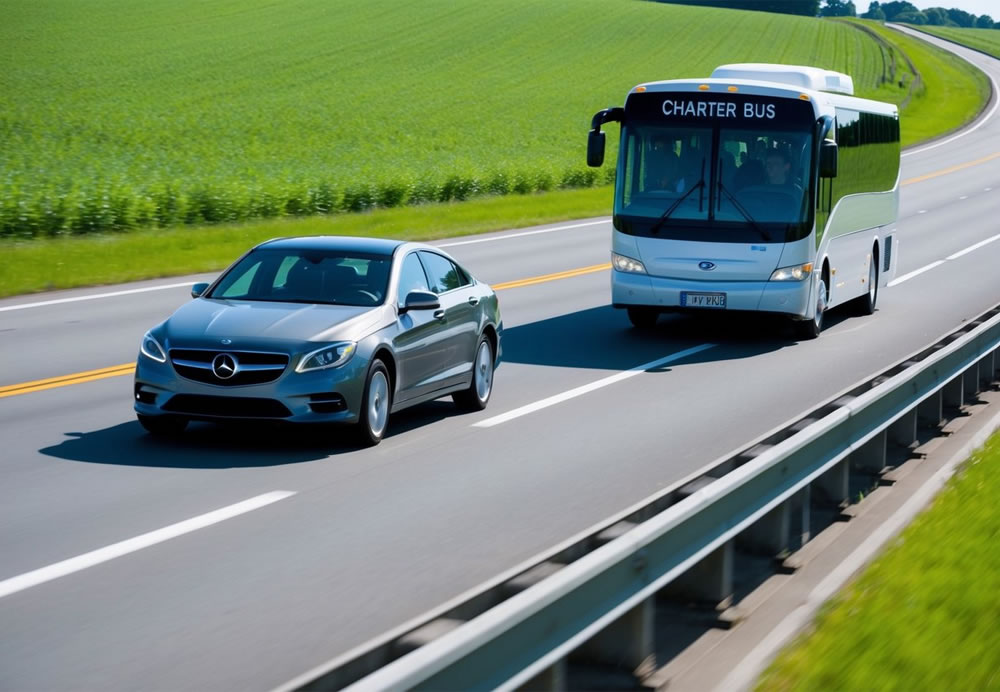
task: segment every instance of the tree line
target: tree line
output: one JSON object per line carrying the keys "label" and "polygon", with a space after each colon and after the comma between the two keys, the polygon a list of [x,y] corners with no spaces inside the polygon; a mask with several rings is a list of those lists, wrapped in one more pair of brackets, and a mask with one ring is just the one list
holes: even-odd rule
{"label": "tree line", "polygon": [[[872,0],[866,13],[859,15],[863,18],[923,25],[1000,29],[1000,22],[995,22],[989,14],[980,16],[955,8],[934,7],[921,11],[910,2],[903,0],[883,2]],[[821,0],[659,0],[673,4],[720,7],[725,8],[773,12],[806,16],[849,17],[859,16],[854,0],[826,0],[821,4]]]}

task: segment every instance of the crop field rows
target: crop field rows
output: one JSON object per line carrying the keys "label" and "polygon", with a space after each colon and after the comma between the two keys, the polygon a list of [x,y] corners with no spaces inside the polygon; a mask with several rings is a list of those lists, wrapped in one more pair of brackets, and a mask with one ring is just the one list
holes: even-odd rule
{"label": "crop field rows", "polygon": [[847,24],[800,17],[618,0],[580,0],[567,6],[528,0],[458,4],[445,0],[411,3],[392,0],[352,3],[305,0],[277,4],[262,0],[94,0],[8,1],[0,37],[5,46],[0,82],[6,97],[0,107],[0,237],[23,238],[317,214],[605,184],[613,178],[613,157],[600,171],[584,167],[585,134],[592,114],[601,107],[621,104],[629,87],[644,81],[708,73],[721,62],[762,61],[817,65],[853,74],[859,95],[899,102],[908,93],[876,40]]}

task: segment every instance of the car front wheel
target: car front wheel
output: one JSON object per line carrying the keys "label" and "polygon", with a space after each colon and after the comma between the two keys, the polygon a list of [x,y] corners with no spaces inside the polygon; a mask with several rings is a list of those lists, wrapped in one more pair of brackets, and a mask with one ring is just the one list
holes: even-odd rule
{"label": "car front wheel", "polygon": [[374,446],[381,442],[386,432],[391,402],[391,389],[387,368],[381,360],[375,360],[369,369],[365,385],[358,430],[361,443],[367,446]]}

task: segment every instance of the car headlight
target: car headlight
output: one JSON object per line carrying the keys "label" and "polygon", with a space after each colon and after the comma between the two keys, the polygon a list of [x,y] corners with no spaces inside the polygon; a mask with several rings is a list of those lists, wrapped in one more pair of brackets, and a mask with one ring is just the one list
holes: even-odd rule
{"label": "car headlight", "polygon": [[296,372],[304,372],[341,366],[347,362],[355,353],[357,344],[353,342],[339,342],[312,352],[304,356],[296,368]]}
{"label": "car headlight", "polygon": [[144,336],[140,344],[140,353],[145,356],[157,362],[162,363],[166,362],[166,356],[164,350],[156,339],[148,331]]}
{"label": "car headlight", "polygon": [[638,260],[612,253],[612,262],[615,269],[622,272],[637,273],[646,274],[645,266]]}
{"label": "car headlight", "polygon": [[812,262],[799,265],[791,266],[777,269],[773,272],[770,278],[771,281],[802,281],[810,275],[813,267]]}

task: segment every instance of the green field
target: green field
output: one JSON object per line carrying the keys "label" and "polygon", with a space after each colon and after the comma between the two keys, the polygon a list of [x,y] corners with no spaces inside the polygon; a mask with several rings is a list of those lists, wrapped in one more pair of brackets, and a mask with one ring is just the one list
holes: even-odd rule
{"label": "green field", "polygon": [[757,684],[758,691],[813,690],[1000,690],[1000,598],[1000,551],[997,546],[1000,522],[1000,436],[994,436],[984,449],[975,454],[961,476],[940,494],[931,508],[907,527],[891,548],[819,616],[814,631],[782,653]]}
{"label": "green field", "polygon": [[994,29],[983,29],[929,26],[913,26],[912,28],[979,50],[998,58],[1000,58],[1000,30]]}
{"label": "green field", "polygon": [[853,74],[859,95],[902,102],[912,78],[901,61],[894,72],[884,46],[844,23],[783,15],[677,6],[631,0],[580,0],[570,3],[517,0],[481,3],[301,0],[279,3],[262,0],[3,0],[0,69],[0,236],[29,237],[186,224],[194,225],[465,198],[480,193],[522,192],[602,184],[612,172],[611,164],[597,172],[583,165],[585,135],[591,115],[601,107],[620,103],[634,83],[684,75],[707,75],[716,64],[738,61],[766,61],[817,65]]}

